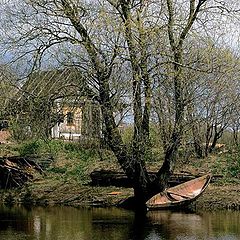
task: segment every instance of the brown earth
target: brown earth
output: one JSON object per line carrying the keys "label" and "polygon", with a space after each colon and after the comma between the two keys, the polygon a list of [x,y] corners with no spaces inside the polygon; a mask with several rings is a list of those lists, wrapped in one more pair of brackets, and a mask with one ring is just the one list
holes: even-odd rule
{"label": "brown earth", "polygon": [[196,209],[200,210],[218,210],[223,209],[240,210],[240,186],[238,185],[232,185],[232,184],[224,186],[218,186],[214,184],[210,184],[208,188],[203,194],[196,202]]}
{"label": "brown earth", "polygon": [[8,143],[9,139],[11,136],[10,132],[5,130],[3,131],[2,129],[0,132],[0,144],[4,144]]}

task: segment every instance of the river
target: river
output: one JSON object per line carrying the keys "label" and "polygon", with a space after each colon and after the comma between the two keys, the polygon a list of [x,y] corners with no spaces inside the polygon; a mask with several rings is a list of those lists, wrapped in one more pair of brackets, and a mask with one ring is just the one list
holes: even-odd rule
{"label": "river", "polygon": [[142,216],[136,215],[132,212],[114,208],[88,208],[80,209],[69,207],[34,207],[30,208],[22,207],[12,207],[0,206],[0,239],[5,240],[96,240],[178,240],[197,240],[201,239],[212,240],[235,240],[240,239],[240,212],[232,212],[228,211],[220,212],[213,212],[191,213],[163,211],[154,211],[148,212],[146,216]]}

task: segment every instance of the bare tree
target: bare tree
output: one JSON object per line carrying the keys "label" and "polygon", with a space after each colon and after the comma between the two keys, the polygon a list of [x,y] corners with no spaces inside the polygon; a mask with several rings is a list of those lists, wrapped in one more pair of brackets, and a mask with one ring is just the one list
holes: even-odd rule
{"label": "bare tree", "polygon": [[[147,200],[157,192],[164,190],[168,180],[174,169],[178,151],[184,130],[186,104],[185,79],[187,78],[185,68],[185,58],[189,35],[193,26],[198,27],[197,21],[199,16],[209,7],[214,7],[214,4],[207,6],[205,0],[193,0],[183,1],[179,4],[172,0],[160,1],[128,1],[124,0],[92,1],[57,0],[45,1],[23,0],[16,3],[10,1],[8,10],[11,14],[8,25],[14,20],[15,28],[6,34],[13,48],[21,49],[20,57],[31,55],[30,61],[32,72],[36,66],[44,66],[50,59],[54,59],[53,65],[61,63],[79,67],[85,78],[84,84],[88,85],[96,94],[96,98],[100,105],[105,127],[106,138],[109,146],[114,153],[120,165],[132,182],[135,197],[133,201],[136,207],[142,208]],[[162,63],[167,55],[168,71],[170,82],[171,108],[172,126],[165,144],[165,155],[164,162],[154,179],[150,179],[145,166],[145,155],[149,138],[149,127],[152,98],[156,70]],[[120,99],[131,99],[134,125],[134,132],[131,149],[126,147],[121,137],[114,118],[114,101],[120,89]],[[168,51],[163,57],[161,51],[157,51],[156,42],[165,44]],[[122,86],[126,85],[131,91],[118,87],[122,80]],[[155,41],[162,38],[162,41]],[[163,114],[159,111],[159,116]]]}
{"label": "bare tree", "polygon": [[19,86],[18,85],[16,76],[13,73],[7,66],[3,65],[1,65],[0,68],[0,119],[2,119],[6,118],[6,109],[9,105],[9,104],[12,100],[16,94]]}

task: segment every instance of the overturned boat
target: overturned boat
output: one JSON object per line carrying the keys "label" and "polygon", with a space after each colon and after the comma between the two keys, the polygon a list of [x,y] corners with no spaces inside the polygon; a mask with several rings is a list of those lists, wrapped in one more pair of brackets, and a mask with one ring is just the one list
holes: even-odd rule
{"label": "overturned boat", "polygon": [[154,196],[149,200],[148,200],[146,204],[150,211],[151,210],[158,209],[179,208],[183,207],[189,204],[198,198],[205,190],[210,182],[211,178],[211,174],[207,174],[205,175],[197,178],[186,182],[177,186],[169,188],[162,192],[157,194]]}

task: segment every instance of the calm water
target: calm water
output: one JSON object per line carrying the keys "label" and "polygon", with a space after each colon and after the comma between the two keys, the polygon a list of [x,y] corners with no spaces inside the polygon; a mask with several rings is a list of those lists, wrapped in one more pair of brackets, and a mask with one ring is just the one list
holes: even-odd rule
{"label": "calm water", "polygon": [[76,240],[102,240],[125,240],[129,239],[140,240],[189,240],[208,239],[213,240],[217,239],[222,240],[240,240],[240,212],[216,212],[199,214],[163,211],[148,212],[146,217],[135,216],[134,213],[113,208],[109,209],[103,209],[99,208],[91,209],[77,209],[69,207],[51,207],[43,208],[39,207],[28,209],[21,207],[16,207],[8,208],[0,205],[0,240]]}

